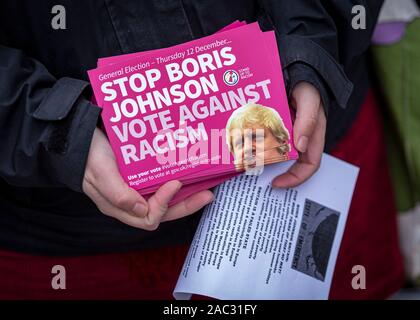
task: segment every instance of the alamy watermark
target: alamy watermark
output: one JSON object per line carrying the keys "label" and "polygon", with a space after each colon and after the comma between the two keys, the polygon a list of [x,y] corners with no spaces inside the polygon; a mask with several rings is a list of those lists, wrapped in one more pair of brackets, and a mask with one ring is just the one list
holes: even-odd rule
{"label": "alamy watermark", "polygon": [[356,290],[365,290],[366,288],[366,270],[364,266],[362,265],[354,265],[352,269],[351,273],[356,275],[352,278],[351,284],[353,289]]}
{"label": "alamy watermark", "polygon": [[51,10],[51,14],[53,14],[53,16],[51,22],[51,27],[55,30],[60,30],[60,29],[64,30],[67,28],[66,25],[66,10],[64,6],[62,5],[54,5]]}
{"label": "alamy watermark", "polygon": [[356,30],[365,30],[366,28],[366,8],[362,5],[356,5],[352,7],[352,12],[351,10],[353,17],[351,23],[353,29]]}
{"label": "alamy watermark", "polygon": [[53,276],[51,282],[51,287],[55,290],[62,290],[66,289],[66,270],[64,266],[60,265],[54,265],[52,268],[51,273]]}

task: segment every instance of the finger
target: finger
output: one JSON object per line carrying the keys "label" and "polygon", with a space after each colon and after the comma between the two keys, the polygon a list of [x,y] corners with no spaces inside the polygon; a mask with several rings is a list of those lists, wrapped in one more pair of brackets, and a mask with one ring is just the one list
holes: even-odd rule
{"label": "finger", "polygon": [[291,166],[287,172],[275,178],[272,183],[272,186],[278,188],[283,188],[294,187],[304,182],[312,176],[316,172],[319,167],[325,142],[325,136],[326,122],[324,112],[319,112],[319,122],[310,140],[306,153],[301,154],[297,162]]}
{"label": "finger", "polygon": [[318,120],[318,114],[320,111],[320,96],[316,88],[309,84],[305,83],[300,83],[293,91],[292,98],[293,96],[293,104],[296,109],[296,116],[293,128],[294,132],[294,143],[299,152],[306,152],[310,137],[314,131]]}
{"label": "finger", "polygon": [[212,192],[208,190],[204,190],[195,194],[180,202],[169,208],[168,212],[164,216],[162,219],[162,222],[169,221],[181,218],[187,216],[196,212],[214,200],[214,196]]}
{"label": "finger", "polygon": [[152,230],[156,229],[165,214],[168,210],[168,205],[171,200],[180,189],[182,185],[182,183],[176,180],[174,180],[166,183],[162,186],[150,197],[148,201],[149,207],[149,211],[147,217],[145,218],[147,226]]}
{"label": "finger", "polygon": [[160,223],[162,217],[166,212],[168,208],[168,204],[176,193],[178,192],[182,185],[179,181],[169,181],[157,190],[153,196],[149,198],[149,203],[150,207],[148,215],[143,218],[131,215],[117,207],[116,207],[104,197],[102,195],[94,186],[90,185],[86,187],[86,191],[98,207],[99,210],[105,214],[119,220],[123,223],[133,227],[150,231],[156,230]]}
{"label": "finger", "polygon": [[116,162],[110,159],[103,168],[101,174],[96,176],[94,185],[101,195],[109,201],[114,206],[137,217],[146,217],[148,212],[148,206],[146,200],[136,191],[128,186],[121,176],[116,164]]}
{"label": "finger", "polygon": [[144,218],[140,218],[135,216],[133,216],[117,207],[113,206],[107,199],[100,194],[94,186],[90,184],[86,184],[86,193],[94,202],[97,206],[99,210],[103,213],[108,216],[116,219],[120,221],[125,224],[132,226],[132,227],[141,228],[145,227]]}

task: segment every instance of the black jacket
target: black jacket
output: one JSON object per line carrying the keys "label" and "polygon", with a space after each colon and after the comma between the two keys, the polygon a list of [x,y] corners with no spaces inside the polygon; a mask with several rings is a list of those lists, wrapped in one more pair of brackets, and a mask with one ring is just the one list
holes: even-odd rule
{"label": "black jacket", "polygon": [[[86,71],[95,67],[99,57],[169,46],[213,33],[235,20],[259,21],[263,29],[276,29],[288,92],[298,81],[309,81],[320,90],[328,115],[327,149],[332,147],[351,124],[369,86],[365,63],[365,55],[381,2],[373,0],[327,0],[323,1],[287,0],[114,0],[59,1],[66,10],[66,30],[54,30],[51,25],[54,15],[51,10],[57,1],[43,0],[2,0],[0,7],[0,247],[27,252],[50,254],[70,254],[130,250],[163,244],[189,241],[199,215],[162,225],[156,232],[147,232],[129,227],[100,213],[95,206],[81,191],[82,180],[91,138],[101,110],[89,102],[90,94]],[[352,5],[364,4],[367,14],[367,30],[352,30]]]}

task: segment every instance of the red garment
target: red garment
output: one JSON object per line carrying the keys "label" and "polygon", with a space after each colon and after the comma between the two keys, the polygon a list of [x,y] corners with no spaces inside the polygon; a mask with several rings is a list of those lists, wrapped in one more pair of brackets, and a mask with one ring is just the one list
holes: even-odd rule
{"label": "red garment", "polygon": [[[377,103],[372,93],[369,93],[354,123],[347,134],[338,144],[331,154],[336,157],[353,164],[361,168],[352,201],[346,226],[337,261],[330,294],[330,299],[381,299],[386,298],[403,286],[404,280],[403,262],[399,247],[396,220],[396,207],[389,173],[382,126]],[[354,265],[361,265],[365,267],[366,273],[366,290],[354,290],[350,284],[354,276],[351,272]]]}
{"label": "red garment", "polygon": [[[0,300],[9,299],[170,299],[185,257],[188,251],[187,245],[183,247],[170,247],[157,250],[150,250],[133,253],[115,254],[75,257],[43,257],[0,251]],[[52,289],[51,281],[54,276],[51,272],[54,265],[61,265],[65,267],[66,273],[66,290],[56,290]]]}
{"label": "red garment", "polygon": [[[360,172],[335,270],[330,297],[334,299],[384,299],[400,288],[403,282],[403,267],[398,245],[396,225],[396,211],[388,171],[380,119],[373,95],[369,94],[353,126],[332,153],[335,156],[360,167]],[[34,256],[4,251],[0,251],[0,299],[170,299],[188,249],[187,246],[164,248],[125,254],[114,254],[67,258]],[[63,265],[66,269],[66,290],[53,290],[51,284],[52,276],[51,271],[54,265]],[[366,290],[354,290],[350,284],[354,275],[351,272],[353,265],[363,265],[366,270]]]}

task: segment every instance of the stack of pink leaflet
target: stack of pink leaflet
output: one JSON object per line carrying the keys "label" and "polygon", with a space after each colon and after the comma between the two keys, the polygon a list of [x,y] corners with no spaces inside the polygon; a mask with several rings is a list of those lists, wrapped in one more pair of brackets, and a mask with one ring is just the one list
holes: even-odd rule
{"label": "stack of pink leaflet", "polygon": [[272,31],[262,33],[257,23],[247,24],[237,21],[212,35],[168,48],[98,59],[98,68],[88,71],[97,104],[102,107],[102,119],[111,145],[115,154],[121,174],[127,184],[146,197],[154,193],[161,185],[170,180],[179,180],[184,185],[170,204],[177,202],[196,192],[213,187],[243,171],[278,162],[295,159],[299,156],[293,145],[292,126],[275,35]]}

